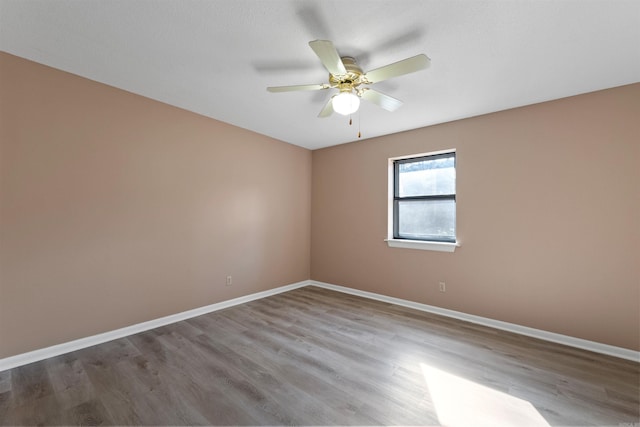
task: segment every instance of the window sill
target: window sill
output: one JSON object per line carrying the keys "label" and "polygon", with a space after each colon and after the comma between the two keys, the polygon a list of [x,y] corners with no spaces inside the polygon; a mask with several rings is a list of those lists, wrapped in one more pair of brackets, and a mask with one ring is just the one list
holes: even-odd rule
{"label": "window sill", "polygon": [[460,246],[459,242],[454,243],[442,242],[435,242],[415,240],[397,239],[385,239],[389,247],[436,251],[445,252],[454,252],[456,248]]}

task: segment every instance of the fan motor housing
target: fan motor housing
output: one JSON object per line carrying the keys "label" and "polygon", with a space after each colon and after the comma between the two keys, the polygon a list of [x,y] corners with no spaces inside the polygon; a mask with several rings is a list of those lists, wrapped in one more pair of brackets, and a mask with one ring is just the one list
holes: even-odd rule
{"label": "fan motor housing", "polygon": [[361,77],[363,76],[363,72],[361,68],[357,65],[355,58],[346,56],[341,58],[347,73],[343,75],[337,75],[329,74],[329,81],[331,85],[339,87],[345,85],[350,85],[351,87],[355,87],[361,84]]}

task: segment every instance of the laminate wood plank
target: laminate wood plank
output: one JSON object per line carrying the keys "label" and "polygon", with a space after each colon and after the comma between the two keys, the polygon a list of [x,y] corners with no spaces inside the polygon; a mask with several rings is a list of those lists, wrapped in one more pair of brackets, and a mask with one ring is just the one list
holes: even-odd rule
{"label": "laminate wood plank", "polygon": [[[385,413],[400,413],[407,416],[413,411],[420,409],[424,400],[412,401],[411,394],[405,393],[411,384],[406,380],[409,376],[396,388],[392,389],[394,377],[385,377],[384,387],[391,398],[378,402],[377,408],[386,408]],[[344,387],[352,386],[360,394],[370,391],[373,397],[381,394],[377,388],[381,388],[381,384],[368,384],[361,382],[362,378],[371,378],[372,372],[361,372],[353,367],[353,363],[345,363],[351,368],[350,372],[321,372],[325,375],[329,374],[339,378],[347,379],[347,386],[340,385]],[[416,413],[413,418],[396,419],[386,424],[410,424],[421,423],[430,418],[424,413]],[[323,342],[315,342],[312,348],[317,349],[335,349],[337,342],[333,339]],[[325,360],[335,359],[332,351],[325,351],[318,359]],[[302,344],[311,337],[306,332],[296,331],[295,335],[302,338]],[[352,362],[347,360],[334,360],[331,366],[343,366],[345,362]],[[335,331],[328,331],[321,336],[336,338]],[[353,338],[347,335],[343,339],[353,348]],[[394,398],[400,401],[398,407],[391,410],[390,405],[394,404]],[[363,360],[363,363],[356,366],[371,366],[371,360]],[[366,358],[367,354],[361,353],[355,356],[355,360]],[[420,387],[418,395],[425,393],[424,387]],[[300,312],[295,317],[300,319]],[[271,316],[271,312],[266,314]]]}
{"label": "laminate wood plank", "polygon": [[[365,397],[363,400],[383,413],[387,414],[385,424],[403,425],[419,423],[423,423],[431,416],[429,411],[433,409],[423,397],[428,392],[419,374],[408,372],[391,363],[386,363],[362,353],[358,356],[354,353],[349,354],[344,343],[339,340],[316,337],[305,333],[304,341],[312,346],[306,355],[318,362],[324,361],[331,370],[320,374],[325,375],[331,375],[340,387],[352,393]],[[361,360],[363,363],[353,365],[353,360]],[[292,333],[300,329],[292,328]],[[305,360],[307,367],[309,362]]]}
{"label": "laminate wood plank", "polygon": [[195,425],[207,424],[208,420],[187,400],[183,399],[181,395],[173,393],[173,379],[166,375],[162,369],[144,356],[138,356],[133,359],[120,363],[119,367],[128,378],[127,389],[133,396],[144,395],[145,399],[132,399],[130,403],[137,415],[147,423],[155,425]]}
{"label": "laminate wood plank", "polygon": [[11,389],[11,370],[8,370],[0,372],[0,394],[3,393],[9,392]]}
{"label": "laminate wood plank", "polygon": [[15,400],[5,413],[0,413],[0,422],[2,425],[15,426],[36,426],[59,425],[66,425],[65,421],[63,417],[62,411],[54,394],[48,394],[46,395],[32,399],[23,399],[18,404]]}
{"label": "laminate wood plank", "polygon": [[94,389],[91,383],[82,363],[73,352],[45,360],[44,361],[53,390],[56,395],[60,407],[65,410],[76,407],[96,398]]}
{"label": "laminate wood plank", "polygon": [[[110,419],[117,425],[139,425],[143,424],[144,419],[139,416],[131,405],[131,401],[136,398],[128,387],[129,383],[124,372],[118,366],[119,362],[117,356],[113,361],[108,358],[100,360],[100,346],[96,346],[76,352],[83,365],[90,383],[99,399],[104,406]],[[105,353],[109,354],[111,349],[107,348]]]}
{"label": "laminate wood plank", "polygon": [[162,359],[156,358],[154,353],[148,353],[149,363],[161,365],[163,374],[167,379],[167,383],[172,387],[171,393],[176,397],[176,392],[181,392],[181,398],[206,420],[206,423],[191,423],[199,424],[232,425],[230,424],[249,425],[257,424],[255,419],[237,403],[237,380],[228,373],[225,366],[221,366],[215,358],[205,352],[194,342],[190,342],[175,334],[162,334],[157,336],[157,340],[166,350]]}
{"label": "laminate wood plank", "polygon": [[[305,424],[334,425],[343,423],[361,425],[380,425],[384,417],[379,414],[374,415],[365,408],[366,399],[361,396],[354,396],[347,390],[340,386],[340,379],[325,365],[312,358],[305,357],[289,348],[284,348],[274,357],[267,356],[261,359],[261,363],[269,368],[274,375],[287,378],[290,382],[287,388],[292,386],[296,395],[303,395],[307,404],[303,412],[299,413],[297,417],[300,421],[296,424]],[[287,399],[287,393],[280,392],[284,397],[280,404],[285,405],[291,405],[295,400]]]}
{"label": "laminate wood plank", "polygon": [[0,373],[0,414],[7,413],[12,402],[12,370],[7,370]]}
{"label": "laminate wood plank", "polygon": [[30,402],[34,400],[38,400],[53,394],[53,389],[49,379],[45,364],[41,363],[32,363],[12,372],[12,387],[11,392],[16,406],[19,406],[26,402]]}
{"label": "laminate wood plank", "polygon": [[62,424],[68,425],[97,426],[112,425],[113,423],[109,418],[106,410],[103,404],[98,400],[93,399],[91,400],[86,400],[82,403],[68,409],[64,414],[64,421]]}
{"label": "laminate wood plank", "polygon": [[[307,351],[299,337],[285,330],[280,331],[275,334],[267,334],[257,333],[250,329],[243,334],[228,334],[224,340],[232,341],[233,347],[246,346],[242,354],[273,374],[271,376],[277,378],[281,376],[286,377],[290,384],[294,383],[302,392],[305,388],[317,391],[327,389],[326,395],[330,397],[332,411],[339,412],[346,418],[360,417],[363,423],[370,424],[375,424],[372,419],[364,414],[358,414],[359,403],[351,402],[345,406],[349,396],[328,382],[322,377],[328,373],[327,368],[323,361],[314,360],[311,367],[308,360],[302,361]],[[248,367],[242,371],[253,372],[260,369]],[[260,348],[264,351],[256,352],[256,347]],[[259,318],[252,321],[260,323]],[[290,405],[291,400],[286,403]]]}
{"label": "laminate wood plank", "polygon": [[[261,334],[255,335],[250,330],[246,330],[244,334],[236,334],[232,332],[223,332],[215,338],[222,338],[228,344],[239,350],[237,360],[242,371],[251,376],[251,380],[259,386],[269,390],[271,396],[282,406],[289,407],[294,401],[301,409],[295,424],[305,424],[323,425],[338,424],[340,420],[351,419],[357,415],[358,409],[352,402],[348,402],[347,406],[342,408],[346,401],[342,392],[324,380],[313,375],[305,369],[300,369],[295,357],[291,357],[283,350],[288,344],[279,342],[267,342]],[[316,398],[315,394],[329,396],[324,402]],[[367,424],[376,424],[369,418],[361,420]],[[331,414],[340,414],[339,418],[332,418]],[[286,382],[279,381],[279,377],[286,378]],[[257,342],[268,345],[256,346]],[[296,346],[296,342],[290,344]],[[306,390],[312,390],[311,394]]]}
{"label": "laminate wood plank", "polygon": [[[168,358],[163,366],[163,377],[169,386],[169,391],[170,396],[166,403],[170,408],[174,407],[176,400],[181,405],[192,409],[196,417],[201,415],[207,422],[192,422],[191,425],[252,425],[256,423],[218,387],[213,386],[213,380],[205,373],[189,367],[181,361],[182,355]],[[161,426],[167,423],[160,423]]]}
{"label": "laminate wood plank", "polygon": [[[298,416],[289,412],[287,406],[296,399],[307,398],[296,385],[296,381],[300,381],[298,376],[291,383],[283,384],[277,377],[282,374],[260,354],[249,355],[232,351],[225,345],[221,344],[219,340],[213,344],[207,337],[201,337],[203,345],[207,346],[212,353],[217,355],[217,359],[235,365],[237,370],[236,374],[241,381],[241,389],[245,395],[243,401],[247,403],[247,407],[260,409],[253,415],[263,423],[267,423],[279,425],[294,425],[302,423],[303,419]],[[253,359],[257,359],[261,363],[256,363]],[[309,381],[307,376],[304,380]]]}

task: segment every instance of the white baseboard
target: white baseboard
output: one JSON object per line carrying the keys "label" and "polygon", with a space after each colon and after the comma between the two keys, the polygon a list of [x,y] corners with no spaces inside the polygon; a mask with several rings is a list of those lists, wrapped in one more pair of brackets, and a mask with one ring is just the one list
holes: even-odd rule
{"label": "white baseboard", "polygon": [[227,308],[309,285],[309,280],[284,286],[201,307],[183,312],[140,323],[115,330],[40,349],[6,358],[0,360],[0,372],[20,366],[35,362],[85,348],[131,335],[191,318]]}
{"label": "white baseboard", "polygon": [[346,287],[311,280],[310,285],[371,299],[394,304],[426,312],[432,313],[490,327],[565,345],[590,351],[633,361],[640,362],[640,352],[628,349],[564,335],[506,322],[469,314],[411,301]]}
{"label": "white baseboard", "polygon": [[600,343],[505,322],[428,305],[411,301],[341,286],[311,280],[308,280],[240,297],[129,326],[115,330],[40,349],[6,358],[0,360],[0,372],[17,367],[124,337],[230,307],[303,287],[311,285],[357,296],[389,303],[457,319],[565,345],[633,361],[640,362],[640,352]]}

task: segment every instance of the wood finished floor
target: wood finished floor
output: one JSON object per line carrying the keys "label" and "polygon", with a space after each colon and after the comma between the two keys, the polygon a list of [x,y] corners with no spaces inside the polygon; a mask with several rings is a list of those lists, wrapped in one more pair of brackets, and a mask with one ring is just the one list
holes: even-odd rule
{"label": "wood finished floor", "polygon": [[0,425],[392,425],[545,426],[639,426],[639,400],[640,364],[600,355],[405,308],[313,287],[306,287],[0,373]]}

